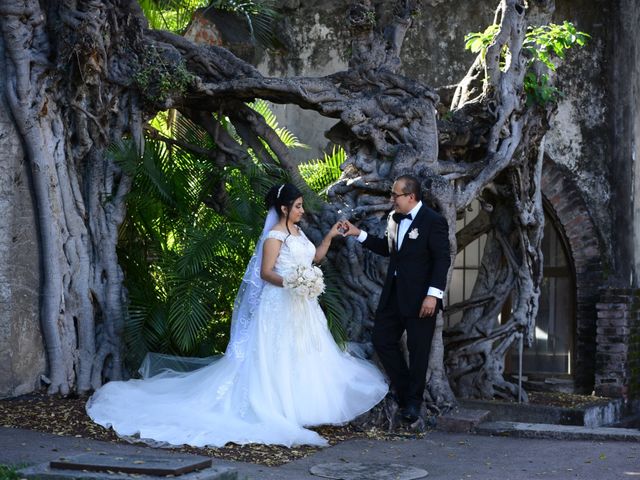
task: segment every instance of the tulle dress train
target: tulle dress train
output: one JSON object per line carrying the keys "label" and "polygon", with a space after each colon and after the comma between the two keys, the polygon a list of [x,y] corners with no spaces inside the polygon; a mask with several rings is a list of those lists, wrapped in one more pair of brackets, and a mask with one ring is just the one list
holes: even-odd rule
{"label": "tulle dress train", "polygon": [[[87,403],[87,413],[97,424],[112,428],[121,436],[139,438],[154,444],[205,446],[224,446],[227,442],[277,444],[289,446],[304,444],[326,446],[326,440],[307,426],[344,423],[369,410],[386,395],[388,388],[383,376],[373,364],[345,353],[336,345],[328,328],[326,319],[317,300],[298,297],[287,289],[265,284],[260,287],[256,304],[245,312],[239,334],[237,329],[224,356],[203,368],[187,373],[166,372],[147,379],[109,382],[98,390]],[[299,263],[311,264],[316,249],[302,232],[298,235],[287,235],[277,231],[270,231],[265,238],[277,238],[283,242],[275,269],[280,274]]]}

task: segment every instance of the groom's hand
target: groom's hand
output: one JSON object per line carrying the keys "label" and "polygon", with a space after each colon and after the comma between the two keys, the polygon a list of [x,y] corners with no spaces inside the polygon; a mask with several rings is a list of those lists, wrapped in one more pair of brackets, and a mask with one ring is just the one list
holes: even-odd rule
{"label": "groom's hand", "polygon": [[426,296],[423,301],[422,304],[419,316],[421,318],[429,317],[433,316],[436,312],[437,304],[437,298],[433,296]]}

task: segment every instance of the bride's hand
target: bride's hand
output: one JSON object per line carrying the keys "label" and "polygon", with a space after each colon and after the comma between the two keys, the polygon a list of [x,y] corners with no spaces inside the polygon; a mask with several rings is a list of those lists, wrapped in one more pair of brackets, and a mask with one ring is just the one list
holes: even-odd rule
{"label": "bride's hand", "polygon": [[332,227],[328,233],[329,238],[334,238],[334,237],[339,235],[344,236],[343,232],[344,226],[344,222],[342,221],[337,221]]}
{"label": "bride's hand", "polygon": [[314,258],[314,262],[319,263],[325,256],[327,252],[330,247],[332,240],[335,236],[342,235],[344,234],[338,228],[342,228],[343,222],[338,220],[331,228],[324,237],[322,241],[316,249],[316,254]]}

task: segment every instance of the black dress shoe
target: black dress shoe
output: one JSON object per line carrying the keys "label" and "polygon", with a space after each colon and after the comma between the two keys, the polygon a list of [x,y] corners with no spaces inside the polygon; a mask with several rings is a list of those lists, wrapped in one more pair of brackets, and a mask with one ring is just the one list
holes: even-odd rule
{"label": "black dress shoe", "polygon": [[419,417],[420,410],[418,406],[414,405],[408,405],[401,410],[402,419],[406,422],[409,423],[414,423]]}

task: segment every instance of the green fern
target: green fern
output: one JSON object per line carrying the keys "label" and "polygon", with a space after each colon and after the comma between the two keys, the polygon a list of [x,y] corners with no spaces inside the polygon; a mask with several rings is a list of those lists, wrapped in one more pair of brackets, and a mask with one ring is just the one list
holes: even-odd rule
{"label": "green fern", "polygon": [[[119,233],[119,259],[125,274],[125,285],[129,294],[125,333],[128,364],[137,366],[148,351],[190,356],[196,355],[207,356],[222,352],[226,346],[235,295],[262,228],[265,215],[264,196],[273,184],[288,180],[287,173],[277,165],[277,158],[273,157],[273,164],[266,165],[256,162],[241,167],[218,167],[210,157],[196,154],[176,146],[169,147],[160,141],[147,139],[143,156],[139,155],[132,142],[125,142],[110,149],[110,153],[125,172],[133,177],[133,186],[127,201],[127,217]],[[180,115],[174,119],[167,115],[155,122],[161,123],[163,135],[171,136],[204,149],[216,149],[210,137],[199,127]],[[332,332],[339,343],[346,338],[340,322],[345,317],[340,302],[340,290],[336,283],[338,277],[327,271],[327,290],[321,299]],[[325,157],[323,174],[316,174],[316,186],[323,188],[339,176],[339,165],[345,160],[344,151],[334,150],[333,154]],[[278,127],[277,120],[266,103],[259,101],[252,105],[292,148],[301,145],[297,138]],[[204,204],[221,182],[228,199],[227,210],[221,215]],[[230,133],[234,134],[231,123],[221,118]]]}
{"label": "green fern", "polygon": [[264,0],[260,1],[252,0],[212,0],[211,6],[218,9],[234,12],[238,15],[245,17],[252,37],[261,45],[266,48],[277,48],[281,45],[274,34],[275,24],[280,16],[274,8],[274,2],[271,0]]}
{"label": "green fern", "polygon": [[326,262],[322,266],[326,288],[319,300],[321,306],[326,315],[328,327],[336,343],[343,349],[346,344],[348,337],[342,322],[346,320],[346,312],[342,304],[344,287],[340,274],[330,263]]}
{"label": "green fern", "polygon": [[312,190],[321,195],[326,195],[327,188],[338,180],[342,174],[341,166],[346,160],[346,152],[341,146],[334,146],[330,155],[325,153],[323,159],[316,159],[299,165],[299,170],[303,178]]}
{"label": "green fern", "polygon": [[247,104],[250,107],[263,117],[270,128],[274,130],[284,144],[290,149],[297,148],[310,148],[305,144],[301,143],[294,134],[284,127],[280,127],[275,114],[269,106],[268,102],[261,99],[255,101]]}
{"label": "green fern", "polygon": [[[253,251],[255,239],[261,230],[264,213],[263,198],[267,184],[273,184],[272,173],[258,167],[244,175],[234,170],[217,171],[216,175],[226,180],[228,195],[244,206],[242,213],[233,213],[233,221],[205,207],[201,200],[208,194],[207,184],[216,168],[209,159],[195,156],[178,148],[167,149],[162,143],[148,140],[142,159],[129,144],[111,150],[122,168],[134,176],[133,188],[128,200],[128,216],[120,232],[119,255],[126,277],[125,283],[130,298],[125,339],[130,355],[131,364],[135,364],[148,350],[185,355],[200,354],[204,331],[227,331],[235,292],[229,285],[239,285],[244,268]],[[205,356],[222,351],[226,342],[221,338],[214,344],[207,344],[213,351],[202,352]]]}
{"label": "green fern", "polygon": [[180,34],[184,31],[191,19],[194,11],[199,8],[207,6],[209,0],[137,0],[152,29],[157,29],[168,30]]}

